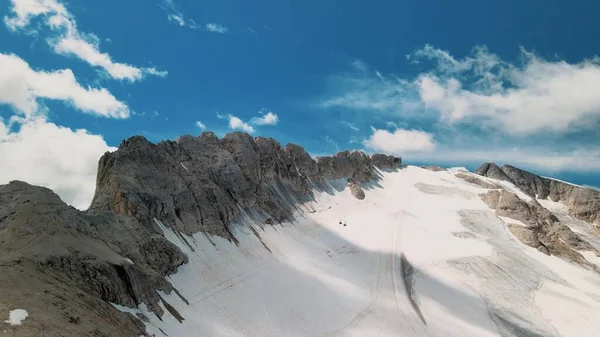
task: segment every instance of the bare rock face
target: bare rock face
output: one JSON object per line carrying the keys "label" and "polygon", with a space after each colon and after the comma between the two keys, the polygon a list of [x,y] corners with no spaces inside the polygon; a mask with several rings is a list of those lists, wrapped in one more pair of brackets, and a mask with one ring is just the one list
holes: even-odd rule
{"label": "bare rock face", "polygon": [[546,254],[551,254],[563,257],[582,264],[586,264],[585,259],[577,250],[588,250],[597,252],[595,248],[571,231],[570,228],[560,223],[557,217],[548,210],[543,207],[536,201],[529,203],[519,198],[516,194],[503,190],[502,191],[494,190],[484,194],[480,195],[481,199],[491,208],[495,210],[497,215],[511,218],[520,221],[526,225],[526,227],[518,224],[508,224],[507,227],[512,234],[523,243],[529,246],[537,249]]}
{"label": "bare rock face", "polygon": [[512,181],[500,167],[493,163],[485,163],[474,172],[476,174],[488,177],[495,179],[508,181]]}
{"label": "bare rock face", "polygon": [[392,170],[400,169],[402,165],[402,161],[400,157],[396,157],[389,155],[379,154],[375,154],[371,156],[371,161],[373,165],[381,170],[387,171]]}
{"label": "bare rock face", "polygon": [[363,190],[352,178],[348,178],[348,181],[349,187],[353,196],[360,200],[362,200],[365,198],[365,194]]}
{"label": "bare rock face", "polygon": [[600,191],[581,187],[555,180],[538,176],[534,174],[509,165],[504,165],[501,169],[496,165],[492,163],[486,163],[479,168],[475,173],[484,176],[492,178],[505,180],[511,182],[525,193],[534,198],[543,199],[549,198],[554,201],[560,201],[565,203],[569,208],[570,215],[578,219],[592,223],[600,224]]}
{"label": "bare rock face", "polygon": [[300,203],[312,200],[314,189],[327,189],[329,179],[348,179],[352,194],[362,200],[366,196],[359,184],[380,178],[374,167],[392,169],[399,167],[401,159],[377,154],[372,158],[361,152],[341,152],[331,157],[322,157],[315,161],[301,146],[290,144],[284,148],[272,138],[254,138],[244,133],[229,133],[220,140],[214,133],[206,132],[197,137],[183,136],[176,141],[164,141],[154,145],[140,135],[124,140],[117,151],[104,154],[99,161],[96,191],[90,208],[85,213],[66,205],[50,190],[18,182],[0,186],[0,295],[0,311],[5,312],[25,305],[30,314],[26,325],[18,331],[27,336],[81,336],[145,336],[145,330],[140,321],[115,309],[109,302],[133,308],[143,302],[160,318],[163,314],[159,301],[170,308],[158,295],[157,289],[168,293],[175,290],[165,276],[173,273],[189,259],[164,237],[155,220],[159,220],[177,235],[203,232],[224,237],[238,243],[230,226],[244,214],[271,224],[292,219]]}
{"label": "bare rock face", "polygon": [[356,151],[342,151],[331,157],[317,157],[316,159],[320,173],[324,179],[330,179],[351,178],[359,183],[378,179],[372,162],[369,156],[362,152]]}
{"label": "bare rock face", "polygon": [[490,183],[487,182],[477,178],[470,174],[461,173],[457,173],[455,176],[470,183],[474,184],[487,189],[497,189],[502,188],[494,184]]}
{"label": "bare rock face", "polygon": [[156,289],[171,293],[172,287],[163,276],[176,271],[177,267],[187,261],[187,257],[175,246],[151,228],[139,223],[136,219],[103,212],[81,212],[67,205],[49,189],[33,186],[22,182],[15,181],[0,187],[0,276],[0,310],[24,306],[28,308],[30,319],[25,330],[31,329],[31,336],[37,336],[36,331],[45,327],[45,335],[68,331],[68,336],[98,335],[130,336],[143,334],[144,328],[139,322],[114,309],[108,302],[134,307],[143,302],[159,315],[163,313],[158,304],[159,299]]}
{"label": "bare rock face", "polygon": [[538,232],[534,229],[526,227],[516,224],[512,224],[508,223],[507,227],[511,233],[520,241],[524,244],[537,249],[546,254],[549,255],[549,251],[540,241],[538,237]]}
{"label": "bare rock face", "polygon": [[[279,222],[291,220],[298,203],[312,200],[312,188],[323,188],[327,179],[351,178],[360,183],[378,179],[372,160],[362,152],[343,151],[331,157],[319,157],[315,162],[301,146],[290,144],[284,149],[275,139],[259,137],[255,139],[246,133],[236,132],[228,134],[220,140],[212,132],[205,132],[200,137],[182,136],[176,141],[164,141],[154,145],[139,135],[123,141],[118,150],[112,153],[107,153],[100,159],[96,192],[91,206],[92,210],[103,210],[134,217],[143,223],[149,223],[154,217],[160,219],[168,226],[188,234],[201,231],[235,240],[228,226],[241,217],[241,209],[262,221],[270,219]],[[396,164],[397,160],[392,157],[377,156],[381,165]]]}

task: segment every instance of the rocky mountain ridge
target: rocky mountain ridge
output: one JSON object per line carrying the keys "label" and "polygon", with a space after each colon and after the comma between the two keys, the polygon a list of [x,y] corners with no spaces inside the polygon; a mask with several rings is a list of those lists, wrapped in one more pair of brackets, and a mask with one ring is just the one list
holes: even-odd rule
{"label": "rocky mountain ridge", "polygon": [[575,218],[591,223],[595,223],[600,225],[600,191],[582,187],[556,180],[539,176],[527,171],[519,169],[510,165],[505,165],[500,168],[495,163],[485,163],[474,173],[484,176],[510,182],[532,198],[543,199],[548,198],[553,201],[559,201],[564,203],[568,206],[570,214]]}
{"label": "rocky mountain ridge", "polygon": [[244,216],[268,224],[292,220],[301,203],[312,200],[314,189],[334,193],[337,185],[350,183],[357,186],[379,179],[376,169],[393,170],[401,167],[401,158],[383,155],[369,156],[361,152],[344,151],[332,156],[313,159],[301,146],[290,144],[284,148],[272,138],[254,138],[244,133],[231,133],[219,140],[212,132],[206,132],[198,137],[184,136],[175,141],[164,141],[154,145],[140,135],[124,140],[117,151],[105,154],[99,161],[96,192],[90,208],[83,212],[67,205],[51,190],[16,181],[0,186],[0,292],[4,297],[0,302],[0,312],[7,312],[15,307],[27,306],[30,316],[27,324],[19,328],[19,336],[129,336],[146,334],[142,323],[112,307],[109,302],[134,308],[144,302],[158,317],[163,315],[159,302],[169,311],[175,311],[156,291],[177,292],[165,277],[187,262],[187,256],[165,238],[154,220],[159,219],[177,233],[219,235],[235,243],[236,239],[230,226]]}
{"label": "rocky mountain ridge", "polygon": [[485,163],[474,173],[486,177],[510,182],[531,198],[528,202],[515,194],[497,186],[500,190],[494,189],[481,196],[482,200],[499,215],[520,221],[523,224],[511,223],[507,225],[509,231],[523,243],[544,253],[560,256],[600,272],[598,268],[590,263],[581,255],[580,251],[591,251],[600,257],[600,252],[589,243],[582,239],[563,223],[550,211],[542,206],[537,200],[549,198],[554,201],[560,201],[568,205],[569,213],[574,217],[592,223],[600,219],[600,193],[570,184],[547,178],[507,165],[501,168],[493,163]]}

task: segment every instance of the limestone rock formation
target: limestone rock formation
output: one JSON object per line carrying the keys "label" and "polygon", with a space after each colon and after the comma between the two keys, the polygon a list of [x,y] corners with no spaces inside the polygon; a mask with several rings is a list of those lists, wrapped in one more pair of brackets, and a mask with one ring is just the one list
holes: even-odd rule
{"label": "limestone rock formation", "polygon": [[188,261],[187,257],[160,233],[133,218],[120,216],[105,212],[81,212],[67,205],[49,189],[33,186],[22,182],[14,181],[0,187],[0,279],[0,292],[3,297],[0,303],[12,307],[27,306],[30,318],[24,332],[31,328],[31,336],[38,336],[42,328],[52,332],[64,332],[66,336],[100,335],[123,336],[140,335],[145,329],[139,322],[114,309],[108,302],[134,307],[143,301],[158,314],[162,314],[156,289],[171,293],[172,287],[163,276],[175,272],[178,266]]}
{"label": "limestone rock formation", "polygon": [[509,165],[505,165],[501,168],[492,163],[485,163],[475,173],[492,178],[505,180],[511,182],[525,193],[534,198],[543,199],[549,198],[554,201],[560,201],[566,204],[569,209],[570,215],[578,219],[592,223],[600,224],[600,191],[594,190],[547,178],[545,178]]}
{"label": "limestone rock formation", "polygon": [[348,178],[348,181],[349,187],[353,196],[360,200],[362,200],[365,198],[365,194],[363,189],[351,178]]}
{"label": "limestone rock formation", "polygon": [[371,180],[375,180],[378,178],[374,169],[374,165],[369,156],[362,152],[356,151],[342,151],[330,157],[317,157],[316,159],[320,173],[324,179],[330,179],[351,178],[360,183]]}
{"label": "limestone rock formation", "polygon": [[389,155],[379,154],[375,154],[371,156],[372,164],[376,167],[382,170],[386,171],[398,169],[402,167],[402,161],[400,157],[396,157]]}
{"label": "limestone rock formation", "polygon": [[526,225],[526,227],[518,224],[508,224],[507,227],[512,234],[523,243],[537,249],[546,254],[551,254],[564,257],[579,263],[586,264],[585,259],[577,250],[587,250],[595,252],[598,254],[597,250],[588,243],[572,232],[570,228],[559,222],[558,218],[548,210],[540,205],[537,201],[528,202],[519,198],[516,194],[503,190],[493,190],[481,195],[481,199],[491,208],[495,210],[497,215],[514,219],[520,221]]}
{"label": "limestone rock formation", "polygon": [[496,179],[500,180],[511,181],[511,180],[506,174],[503,170],[494,163],[485,163],[474,172],[476,174]]}
{"label": "limestone rock formation", "polygon": [[470,174],[460,172],[456,174],[455,175],[455,176],[468,182],[479,186],[488,189],[497,189],[501,188],[501,187],[491,183],[489,183]]}
{"label": "limestone rock formation", "polygon": [[347,181],[353,194],[361,200],[366,196],[359,184],[380,178],[375,167],[382,169],[397,169],[401,163],[400,158],[382,155],[368,156],[361,152],[341,152],[331,157],[322,157],[315,160],[299,145],[289,144],[284,148],[272,138],[254,138],[244,133],[229,133],[220,140],[214,133],[206,132],[197,137],[183,136],[176,140],[152,144],[143,137],[135,136],[123,141],[116,152],[104,154],[99,161],[96,191],[90,208],[83,212],[66,205],[58,196],[48,189],[16,181],[0,187],[0,293],[4,296],[0,301],[0,310],[5,311],[25,303],[30,314],[26,325],[19,330],[22,335],[39,336],[43,330],[45,336],[125,336],[144,335],[144,328],[140,321],[115,309],[109,302],[134,308],[144,302],[159,318],[163,313],[159,302],[170,308],[156,291],[176,292],[165,276],[176,272],[177,268],[188,261],[188,257],[166,239],[156,219],[174,231],[175,235],[203,232],[237,241],[229,226],[245,215],[271,224],[292,219],[300,204],[313,199],[313,189],[330,189],[328,180]]}

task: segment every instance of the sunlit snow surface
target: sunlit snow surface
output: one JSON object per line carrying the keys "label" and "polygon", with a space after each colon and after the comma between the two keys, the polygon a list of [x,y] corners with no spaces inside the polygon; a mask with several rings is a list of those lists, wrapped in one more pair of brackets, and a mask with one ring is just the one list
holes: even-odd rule
{"label": "sunlit snow surface", "polygon": [[[378,185],[366,190],[366,200],[356,200],[348,189],[336,194],[317,194],[317,203],[306,206],[293,223],[263,226],[249,220],[234,229],[239,246],[221,238],[197,234],[193,238],[174,232],[156,219],[165,236],[189,256],[189,263],[180,267],[170,280],[179,293],[159,294],[185,318],[181,324],[166,308],[161,321],[142,304],[138,310],[116,306],[131,313],[143,313],[149,320],[148,331],[158,336],[256,336],[526,336],[597,336],[600,327],[600,275],[554,257],[549,257],[516,241],[505,228],[505,222],[484,204],[477,195],[485,190],[455,177],[453,171],[434,172],[414,167],[408,167],[397,172],[385,173]],[[401,257],[402,253],[413,267],[412,280],[408,278],[417,306],[411,304],[402,272]]]}

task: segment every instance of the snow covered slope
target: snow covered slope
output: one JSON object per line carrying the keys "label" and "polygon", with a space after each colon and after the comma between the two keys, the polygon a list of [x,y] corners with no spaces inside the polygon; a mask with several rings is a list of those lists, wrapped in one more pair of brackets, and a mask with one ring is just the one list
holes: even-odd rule
{"label": "snow covered slope", "polygon": [[365,200],[355,199],[348,189],[334,195],[318,194],[316,203],[305,205],[306,211],[298,214],[295,222],[270,226],[248,222],[236,227],[235,235],[240,242],[238,246],[224,239],[199,233],[192,237],[172,231],[156,219],[165,236],[189,256],[189,263],[182,265],[170,280],[177,290],[168,294],[160,293],[166,314],[160,320],[142,305],[137,309],[116,306],[122,310],[145,315],[147,330],[157,336],[531,336],[598,336],[600,322],[600,275],[523,245],[509,234],[502,219],[498,218],[477,195],[487,190],[454,177],[454,171],[433,172],[415,167],[408,167],[397,172],[383,173],[378,185],[367,188]]}

